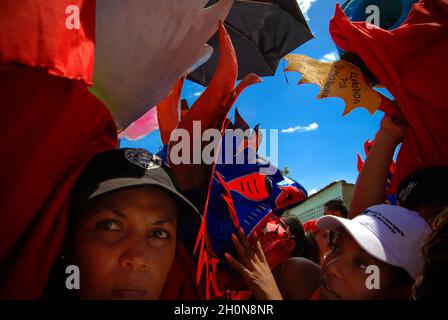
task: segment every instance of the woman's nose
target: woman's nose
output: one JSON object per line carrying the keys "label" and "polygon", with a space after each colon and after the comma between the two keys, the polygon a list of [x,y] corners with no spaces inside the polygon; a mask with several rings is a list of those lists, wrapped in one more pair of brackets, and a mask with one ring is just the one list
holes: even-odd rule
{"label": "woman's nose", "polygon": [[148,267],[149,259],[149,251],[146,242],[144,238],[138,238],[136,239],[130,239],[126,245],[124,250],[121,254],[120,259],[120,264],[122,267],[134,269],[145,269]]}

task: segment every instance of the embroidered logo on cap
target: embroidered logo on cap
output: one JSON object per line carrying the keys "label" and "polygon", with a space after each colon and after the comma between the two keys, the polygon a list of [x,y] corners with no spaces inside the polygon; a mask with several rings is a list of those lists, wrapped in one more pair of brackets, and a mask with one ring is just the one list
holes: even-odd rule
{"label": "embroidered logo on cap", "polygon": [[409,195],[412,191],[418,184],[417,182],[413,181],[410,183],[402,190],[401,191],[399,195],[399,198],[402,203],[404,203]]}
{"label": "embroidered logo on cap", "polygon": [[150,153],[144,149],[127,149],[125,152],[125,156],[127,160],[136,165],[147,170],[158,168],[162,166],[162,159],[157,156],[151,153]]}

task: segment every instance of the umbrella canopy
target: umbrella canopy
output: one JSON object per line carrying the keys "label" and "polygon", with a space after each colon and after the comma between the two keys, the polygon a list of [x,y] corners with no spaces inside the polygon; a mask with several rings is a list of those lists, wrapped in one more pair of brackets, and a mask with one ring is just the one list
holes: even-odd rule
{"label": "umbrella canopy", "polygon": [[95,59],[91,92],[106,105],[111,112],[119,130],[124,129],[147,112],[168,95],[171,88],[178,79],[184,76],[209,57],[213,50],[204,43],[217,31],[218,21],[225,20],[234,0],[221,0],[204,9],[208,0],[129,0],[124,2],[120,0],[96,0],[95,35]]}
{"label": "umbrella canopy", "polygon": [[[266,0],[262,1],[242,0],[236,0],[233,5],[224,23],[236,52],[239,67],[238,81],[251,72],[261,76],[273,75],[281,58],[313,37],[311,32],[299,7],[296,0]],[[188,78],[202,85],[208,85],[216,69],[218,61],[218,37],[216,33],[207,43],[214,48],[213,54],[207,62],[189,74]],[[218,0],[210,0],[207,5],[211,5]]]}

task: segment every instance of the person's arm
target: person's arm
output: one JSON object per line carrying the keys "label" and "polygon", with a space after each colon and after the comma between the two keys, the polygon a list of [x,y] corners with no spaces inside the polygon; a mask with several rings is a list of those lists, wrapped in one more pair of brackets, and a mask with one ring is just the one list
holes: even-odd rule
{"label": "person's arm", "polygon": [[281,300],[283,299],[262,249],[260,242],[256,239],[254,246],[251,245],[245,235],[243,230],[240,228],[238,233],[239,238],[232,234],[232,242],[240,257],[240,262],[227,253],[225,255],[227,260],[244,279],[252,292],[256,300]]}
{"label": "person's arm", "polygon": [[319,265],[305,258],[299,257],[291,257],[280,266],[273,270],[276,281],[282,295],[285,300],[309,300],[319,287],[320,283],[320,277],[321,269]]}
{"label": "person's arm", "polygon": [[353,218],[372,205],[384,203],[386,195],[386,189],[387,176],[393,157],[396,148],[401,142],[406,132],[406,126],[394,122],[392,118],[388,116],[384,116],[381,123],[380,128],[375,138],[374,143],[368,154],[365,162],[361,169],[356,182],[349,212],[349,219]]}

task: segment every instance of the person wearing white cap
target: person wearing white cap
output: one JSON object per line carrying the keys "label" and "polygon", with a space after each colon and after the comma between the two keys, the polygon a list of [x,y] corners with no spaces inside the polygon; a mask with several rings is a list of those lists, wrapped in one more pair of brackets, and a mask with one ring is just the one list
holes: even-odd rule
{"label": "person wearing white cap", "polygon": [[[320,292],[319,299],[392,299],[409,298],[412,284],[422,273],[424,262],[421,251],[425,241],[431,232],[431,228],[416,212],[400,207],[388,205],[377,205],[370,207],[358,216],[351,220],[333,216],[324,216],[317,221],[318,228],[335,231],[335,235],[330,241],[331,252],[325,257],[322,266]],[[367,279],[376,269],[378,273],[379,283],[375,286],[369,286]]]}
{"label": "person wearing white cap", "polygon": [[[320,218],[316,223],[320,229],[334,231],[330,243],[330,252],[325,256],[320,273],[311,272],[309,267],[305,268],[306,264],[313,264],[309,261],[295,260],[292,267],[296,272],[291,273],[285,286],[285,281],[276,282],[264,259],[263,252],[257,249],[257,241],[254,249],[244,234],[239,234],[240,240],[234,239],[234,243],[240,257],[238,261],[229,255],[228,260],[235,269],[246,281],[254,294],[254,298],[269,299],[318,299],[369,300],[410,299],[412,286],[422,273],[424,262],[421,250],[432,229],[418,213],[401,207],[389,205],[376,205],[370,207],[352,220],[340,217],[328,215]],[[307,296],[298,294],[305,283],[317,283]]]}

